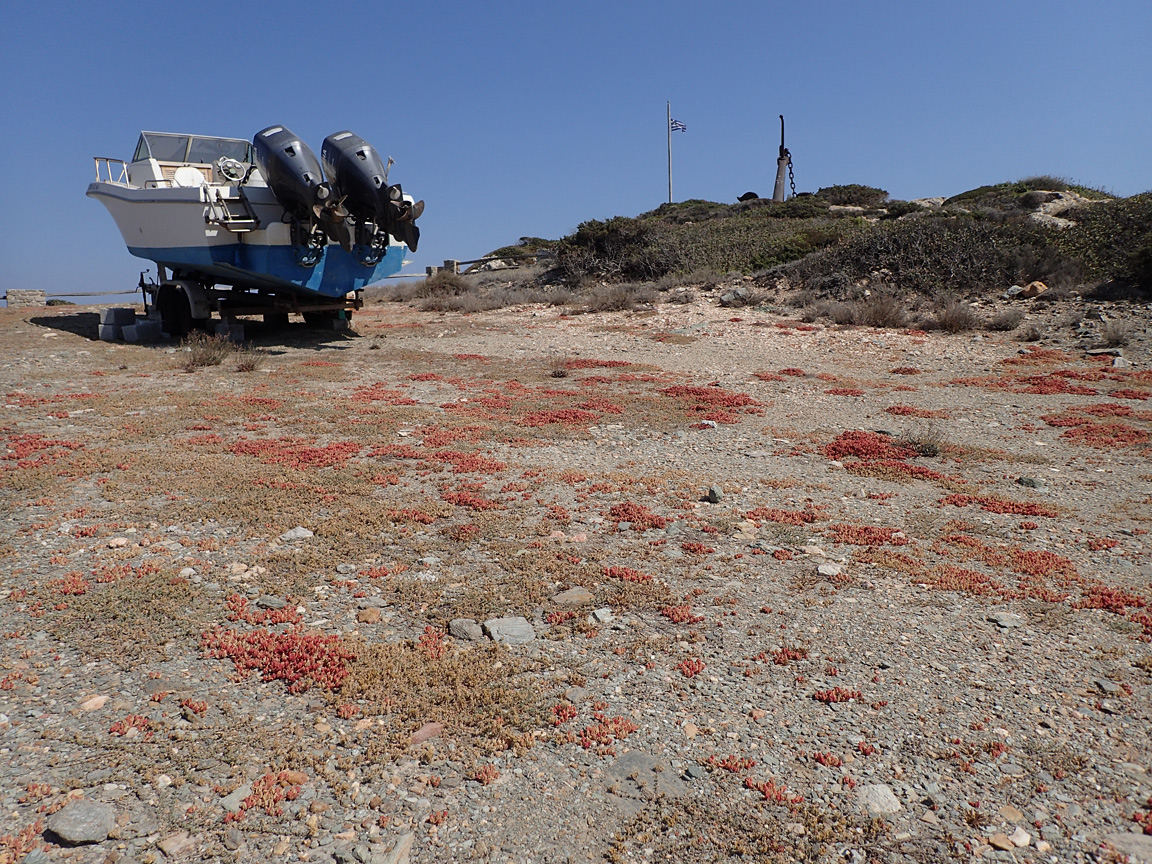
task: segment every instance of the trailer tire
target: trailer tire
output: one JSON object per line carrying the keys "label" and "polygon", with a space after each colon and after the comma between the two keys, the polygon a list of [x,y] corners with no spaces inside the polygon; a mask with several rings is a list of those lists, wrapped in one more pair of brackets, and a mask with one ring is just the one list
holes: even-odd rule
{"label": "trailer tire", "polygon": [[184,339],[195,329],[206,329],[207,319],[193,318],[192,306],[188,294],[178,285],[162,285],[157,296],[157,307],[160,314],[162,330],[177,339]]}

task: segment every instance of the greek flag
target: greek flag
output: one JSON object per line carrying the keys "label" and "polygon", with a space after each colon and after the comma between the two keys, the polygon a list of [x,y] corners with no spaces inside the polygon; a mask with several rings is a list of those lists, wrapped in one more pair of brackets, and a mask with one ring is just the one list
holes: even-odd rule
{"label": "greek flag", "polygon": [[671,119],[670,124],[670,131],[674,132],[679,131],[686,132],[686,125],[680,121],[675,119]]}

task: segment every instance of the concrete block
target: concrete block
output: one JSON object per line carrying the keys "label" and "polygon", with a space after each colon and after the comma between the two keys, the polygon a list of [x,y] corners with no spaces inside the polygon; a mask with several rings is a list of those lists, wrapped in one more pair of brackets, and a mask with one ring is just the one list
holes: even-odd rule
{"label": "concrete block", "polygon": [[153,342],[161,339],[161,322],[158,320],[138,319],[134,327],[136,337],[138,342]]}
{"label": "concrete block", "polygon": [[100,310],[100,325],[113,325],[122,327],[126,325],[130,325],[135,324],[136,314],[134,309],[121,307],[117,308],[106,308]]}
{"label": "concrete block", "polygon": [[118,341],[122,338],[121,327],[109,324],[100,324],[98,329],[99,331],[99,337],[102,341],[111,342]]}
{"label": "concrete block", "polygon": [[132,343],[136,343],[140,341],[137,334],[137,326],[134,324],[129,324],[120,328],[122,336],[125,342]]}

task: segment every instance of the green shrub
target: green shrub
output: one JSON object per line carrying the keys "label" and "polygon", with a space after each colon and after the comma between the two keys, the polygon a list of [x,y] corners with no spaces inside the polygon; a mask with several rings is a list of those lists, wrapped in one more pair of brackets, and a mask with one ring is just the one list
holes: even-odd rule
{"label": "green shrub", "polygon": [[1083,262],[1089,276],[1098,279],[1113,279],[1132,282],[1147,289],[1152,289],[1152,191],[1127,198],[1106,201],[1065,211],[1062,215],[1076,223],[1074,227],[1062,232],[1056,239],[1057,245],[1068,254]]}
{"label": "green shrub", "polygon": [[927,214],[921,219],[884,221],[794,263],[771,270],[768,276],[786,276],[807,286],[819,285],[826,293],[842,299],[850,293],[852,284],[881,270],[889,272],[887,279],[900,293],[915,292],[927,297],[1004,290],[1010,285],[1040,279],[1050,285],[1076,280],[1081,272],[1080,264],[1052,244],[1054,230],[1027,220],[995,220],[945,214]]}
{"label": "green shrub", "polygon": [[879,219],[897,219],[906,215],[923,213],[927,212],[925,208],[920,205],[907,201],[889,201],[884,206],[884,212],[880,215]]}
{"label": "green shrub", "polygon": [[855,206],[867,208],[880,208],[888,198],[889,193],[879,188],[856,184],[847,184],[820,188],[816,193],[816,197],[825,200],[831,205],[844,206]]}
{"label": "green shrub", "polygon": [[[602,281],[655,282],[671,274],[687,274],[701,269],[722,273],[751,273],[798,259],[815,250],[840,242],[844,237],[864,229],[857,220],[827,218],[826,203],[808,204],[802,198],[788,202],[737,212],[719,218],[680,222],[668,216],[676,212],[675,205],[663,215],[632,218],[621,217],[582,223],[575,233],[561,240],[557,255],[558,274],[572,285],[591,278]],[[821,215],[815,218],[802,217],[801,208]]]}

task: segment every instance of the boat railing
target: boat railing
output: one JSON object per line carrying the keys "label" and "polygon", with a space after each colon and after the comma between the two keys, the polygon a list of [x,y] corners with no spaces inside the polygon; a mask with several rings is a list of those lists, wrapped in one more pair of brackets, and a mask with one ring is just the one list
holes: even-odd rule
{"label": "boat railing", "polygon": [[130,186],[127,163],[120,159],[109,157],[95,157],[96,177],[97,182],[105,182],[126,187]]}

